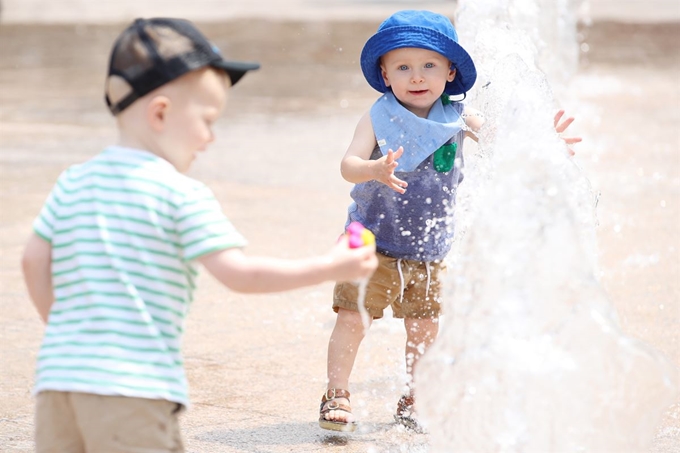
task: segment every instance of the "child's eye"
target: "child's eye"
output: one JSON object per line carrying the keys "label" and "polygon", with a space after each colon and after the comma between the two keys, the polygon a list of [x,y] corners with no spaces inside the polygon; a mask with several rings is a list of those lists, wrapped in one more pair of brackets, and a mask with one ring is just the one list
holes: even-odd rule
{"label": "child's eye", "polygon": [[425,68],[432,68],[436,65],[433,63],[426,63],[425,66]]}
{"label": "child's eye", "polygon": [[404,71],[404,70],[408,70],[408,66],[406,65],[402,65],[397,69]]}

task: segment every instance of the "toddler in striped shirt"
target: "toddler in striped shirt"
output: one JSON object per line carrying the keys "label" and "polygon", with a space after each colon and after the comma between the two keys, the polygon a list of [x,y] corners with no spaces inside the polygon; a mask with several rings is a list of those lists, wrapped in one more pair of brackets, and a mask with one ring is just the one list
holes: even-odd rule
{"label": "toddler in striped shirt", "polygon": [[81,164],[72,166],[61,174],[35,222],[21,263],[29,294],[47,328],[38,356],[36,383],[36,452],[81,452],[184,451],[177,419],[178,412],[188,404],[187,382],[180,349],[184,318],[194,293],[198,262],[228,288],[246,293],[283,291],[333,280],[352,280],[369,277],[377,266],[374,246],[351,249],[344,238],[327,255],[296,260],[246,256],[242,250],[246,242],[225,216],[211,191],[203,184],[184,175],[196,156],[214,140],[211,125],[223,111],[229,89],[248,71],[260,67],[255,63],[229,61],[188,21],[176,19],[137,19],[118,37],[111,52],[105,99],[118,124],[120,142]]}

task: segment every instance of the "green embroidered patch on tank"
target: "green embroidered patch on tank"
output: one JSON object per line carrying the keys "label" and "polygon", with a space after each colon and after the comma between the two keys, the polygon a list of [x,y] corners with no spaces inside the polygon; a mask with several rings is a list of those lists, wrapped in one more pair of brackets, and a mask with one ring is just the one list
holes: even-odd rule
{"label": "green embroidered patch on tank", "polygon": [[434,154],[433,159],[433,163],[434,169],[438,172],[444,173],[449,171],[453,168],[456,154],[457,147],[457,143],[453,143],[444,145],[437,150]]}
{"label": "green embroidered patch on tank", "polygon": [[[455,159],[457,147],[457,143],[442,145],[434,154],[433,161],[433,165],[436,171],[443,173],[450,171],[453,167]],[[450,96],[444,92],[441,97],[441,101],[443,105],[451,105],[452,103]]]}

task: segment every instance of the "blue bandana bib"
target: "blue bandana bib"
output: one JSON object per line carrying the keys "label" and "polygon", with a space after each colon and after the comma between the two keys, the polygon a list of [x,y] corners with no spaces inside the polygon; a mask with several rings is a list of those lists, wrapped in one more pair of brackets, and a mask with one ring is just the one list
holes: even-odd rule
{"label": "blue bandana bib", "polygon": [[397,172],[413,172],[418,165],[450,141],[456,134],[465,129],[465,124],[460,115],[450,103],[439,100],[432,106],[427,118],[420,118],[401,105],[391,91],[388,91],[375,102],[370,111],[371,120],[378,145],[383,155],[387,155],[389,149],[395,151],[402,145],[405,153],[398,160]]}

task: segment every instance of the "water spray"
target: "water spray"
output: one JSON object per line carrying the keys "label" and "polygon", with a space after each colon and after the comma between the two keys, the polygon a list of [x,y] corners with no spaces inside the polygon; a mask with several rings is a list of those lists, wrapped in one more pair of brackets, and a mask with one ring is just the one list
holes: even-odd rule
{"label": "water spray", "polygon": [[[354,221],[349,224],[345,233],[348,237],[349,245],[350,248],[358,248],[369,245],[375,244],[375,237],[373,233],[362,225],[361,223]],[[366,290],[369,279],[365,278],[358,282],[357,281],[358,291],[357,301],[359,312],[361,316],[364,332],[367,332],[370,326],[370,320],[369,315],[365,307],[365,302]]]}
{"label": "water spray", "polygon": [[420,361],[415,378],[418,415],[431,435],[431,452],[539,452],[648,451],[664,410],[678,395],[677,371],[670,362],[647,345],[624,334],[606,294],[598,282],[594,208],[597,198],[584,174],[574,162],[552,127],[556,93],[565,92],[564,79],[576,69],[575,0],[477,0],[461,3],[457,22],[462,44],[470,51],[479,71],[478,87],[471,92],[470,103],[484,112],[487,120],[480,133],[479,152],[475,159],[466,158],[466,179],[458,194],[456,242],[451,256],[453,275],[443,296],[444,321],[438,338]]}

